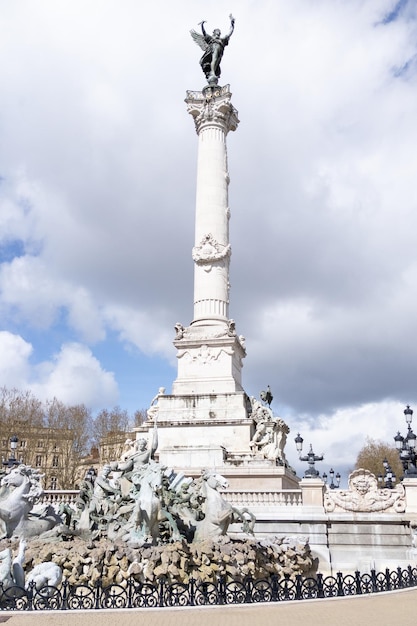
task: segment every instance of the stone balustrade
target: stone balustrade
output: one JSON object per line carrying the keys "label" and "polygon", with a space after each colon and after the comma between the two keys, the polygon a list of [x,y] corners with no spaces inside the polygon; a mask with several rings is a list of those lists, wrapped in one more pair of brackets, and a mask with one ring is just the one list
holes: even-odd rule
{"label": "stone balustrade", "polygon": [[[248,507],[251,505],[256,505],[298,507],[302,506],[302,490],[260,491],[248,491],[243,490],[233,491],[228,490],[225,494],[225,498],[232,504],[238,507]],[[74,503],[78,494],[78,490],[45,490],[40,503],[58,505],[62,503]]]}
{"label": "stone balustrade", "polygon": [[79,492],[79,490],[45,490],[40,500],[40,504],[49,504],[53,505],[68,504],[74,503]]}
{"label": "stone balustrade", "polygon": [[256,491],[247,491],[243,490],[235,491],[227,490],[225,494],[225,499],[236,507],[249,507],[255,505],[275,506],[296,507],[302,507],[302,490],[291,490],[269,491],[264,490]]}

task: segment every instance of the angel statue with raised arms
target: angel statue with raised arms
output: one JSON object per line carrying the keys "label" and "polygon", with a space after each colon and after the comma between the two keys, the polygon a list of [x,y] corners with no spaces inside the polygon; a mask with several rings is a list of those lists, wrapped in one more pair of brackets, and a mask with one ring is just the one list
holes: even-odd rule
{"label": "angel statue with raised arms", "polygon": [[196,43],[203,49],[204,53],[200,60],[200,64],[209,84],[213,84],[217,85],[221,72],[220,68],[220,64],[223,54],[225,46],[228,45],[229,39],[233,33],[235,20],[231,14],[229,14],[231,25],[229,33],[222,38],[220,29],[215,29],[212,35],[207,34],[204,25],[206,21],[202,21],[199,25],[201,25],[202,35],[194,30],[190,31],[191,35]]}

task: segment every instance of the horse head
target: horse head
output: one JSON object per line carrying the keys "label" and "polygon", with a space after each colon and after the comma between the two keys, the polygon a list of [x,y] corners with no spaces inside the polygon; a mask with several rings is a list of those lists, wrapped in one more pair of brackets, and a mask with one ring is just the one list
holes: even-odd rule
{"label": "horse head", "polygon": [[14,468],[1,480],[1,484],[8,487],[12,486],[15,487],[19,487],[23,484],[29,482],[28,468],[24,465],[19,465],[18,467]]}
{"label": "horse head", "polygon": [[202,476],[203,480],[207,483],[207,485],[213,489],[226,489],[229,485],[229,484],[226,478],[212,470],[206,469],[202,471]]}

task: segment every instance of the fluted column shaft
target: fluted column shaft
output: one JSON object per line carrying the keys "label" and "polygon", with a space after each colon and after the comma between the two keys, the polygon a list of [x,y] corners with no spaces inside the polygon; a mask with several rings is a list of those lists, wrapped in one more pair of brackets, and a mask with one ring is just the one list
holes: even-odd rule
{"label": "fluted column shaft", "polygon": [[229,239],[229,220],[228,189],[229,181],[226,139],[228,131],[237,129],[238,122],[237,113],[231,103],[231,94],[228,86],[222,88],[218,87],[207,87],[201,92],[187,92],[186,102],[189,113],[193,116],[199,140],[198,149],[197,181],[195,223],[195,245],[193,249],[193,259],[195,264],[194,279],[194,316],[192,324],[205,325],[227,322],[229,315],[229,270],[231,250]]}

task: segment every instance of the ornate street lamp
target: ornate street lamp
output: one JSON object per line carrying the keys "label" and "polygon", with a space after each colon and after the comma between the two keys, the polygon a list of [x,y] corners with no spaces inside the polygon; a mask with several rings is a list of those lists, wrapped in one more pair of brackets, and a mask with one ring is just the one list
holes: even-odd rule
{"label": "ornate street lamp", "polygon": [[86,472],[84,480],[85,480],[92,483],[93,484],[97,475],[96,470],[91,466]]}
{"label": "ornate street lamp", "polygon": [[300,436],[299,432],[296,438],[295,437],[296,448],[299,455],[299,459],[308,463],[308,467],[305,471],[304,476],[306,478],[315,478],[319,477],[319,473],[315,466],[315,462],[323,460],[324,456],[315,454],[312,448],[312,444],[310,444],[310,450],[305,456],[301,456],[303,444],[304,439]]}
{"label": "ornate street lamp", "polygon": [[16,450],[19,439],[16,435],[14,435],[10,437],[10,447],[11,453],[9,459],[5,460],[2,461],[3,466],[8,469],[10,469],[17,465],[19,465],[19,461],[16,460]]}
{"label": "ornate street lamp", "polygon": [[385,472],[384,477],[380,474],[378,477],[378,482],[381,487],[384,482],[385,488],[392,489],[395,487],[396,477],[392,470],[392,469],[387,459],[385,457],[383,464]]}
{"label": "ornate street lamp", "polygon": [[[335,473],[332,467],[329,472],[330,477],[330,481],[329,488],[332,489],[336,489],[340,487],[341,476],[339,472]],[[323,473],[322,477],[325,483],[327,484],[327,479],[328,477],[326,473]],[[335,484],[334,479],[336,479],[336,483]]]}
{"label": "ornate street lamp", "polygon": [[303,441],[304,441],[302,437],[301,438],[300,433],[298,433],[296,439],[295,437],[296,448],[299,455],[299,457],[302,451],[303,443]]}
{"label": "ornate street lamp", "polygon": [[413,414],[413,411],[408,404],[404,412],[407,428],[407,433],[405,437],[402,436],[398,430],[398,432],[394,439],[396,447],[399,453],[400,460],[403,466],[405,477],[410,476],[417,476],[416,459],[416,441],[417,437],[413,432],[411,426]]}

